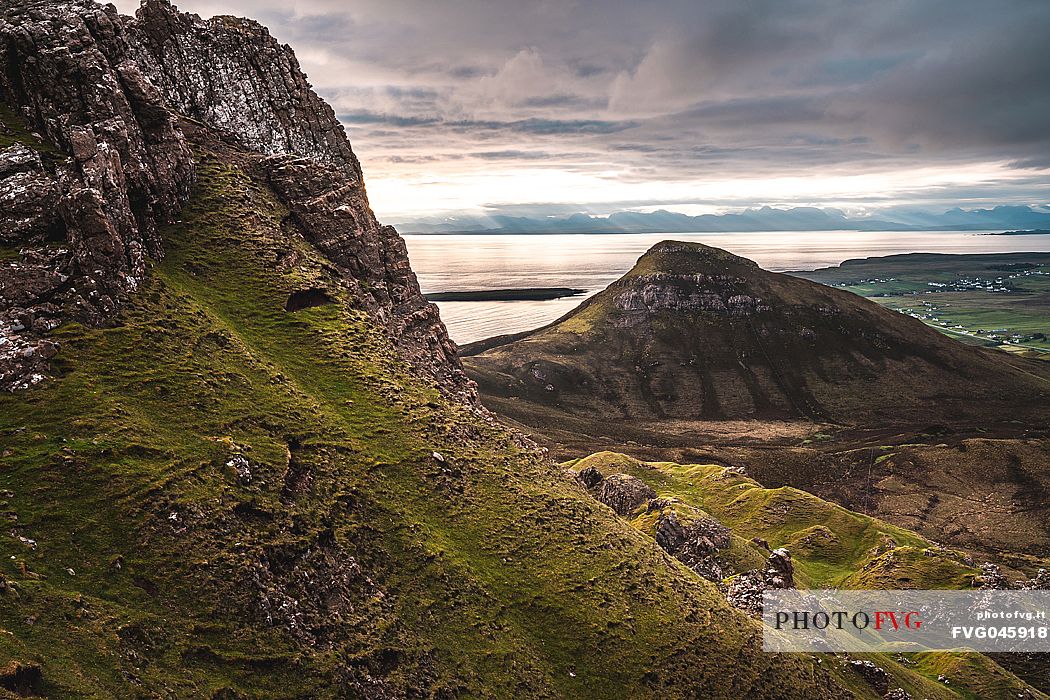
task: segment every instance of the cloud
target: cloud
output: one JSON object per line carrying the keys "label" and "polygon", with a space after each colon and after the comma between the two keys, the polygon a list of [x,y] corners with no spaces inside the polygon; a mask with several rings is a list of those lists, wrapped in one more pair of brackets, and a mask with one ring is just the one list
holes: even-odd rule
{"label": "cloud", "polygon": [[480,98],[504,105],[517,105],[529,99],[546,97],[554,93],[555,89],[552,83],[556,82],[552,69],[545,65],[537,49],[531,47],[523,49],[506,61],[496,73],[479,77],[474,86]]}
{"label": "cloud", "polygon": [[[578,177],[635,202],[629,191],[645,191],[655,201],[661,191],[711,193],[710,206],[743,201],[721,193],[747,192],[751,202],[822,203],[821,195],[807,195],[807,186],[754,191],[755,183],[812,182],[809,193],[831,192],[835,178],[881,190],[834,191],[836,201],[893,202],[893,198],[949,204],[953,196],[992,205],[996,197],[1012,202],[1047,200],[1047,170],[1050,170],[1050,4],[1033,0],[890,0],[886,2],[843,3],[836,0],[178,0],[181,10],[252,16],[293,47],[313,83],[346,125],[366,171],[372,199],[382,216],[400,217],[418,199],[405,193],[410,184],[448,188],[433,206],[480,208],[492,203],[491,189],[478,183],[506,182],[504,206],[562,206],[559,202],[576,194],[581,207],[595,203],[590,190],[571,191]],[[923,175],[928,171],[978,173],[965,183],[943,182]],[[137,2],[119,0],[120,10],[133,10]],[[669,197],[698,207],[697,197]]]}
{"label": "cloud", "polygon": [[339,118],[346,124],[382,124],[403,127],[415,127],[437,125],[460,131],[485,130],[505,130],[515,132],[537,134],[605,134],[618,132],[638,126],[639,122],[635,121],[573,120],[565,120],[532,118],[513,121],[479,120],[443,120],[438,117],[415,117],[362,110],[358,111],[340,113]]}

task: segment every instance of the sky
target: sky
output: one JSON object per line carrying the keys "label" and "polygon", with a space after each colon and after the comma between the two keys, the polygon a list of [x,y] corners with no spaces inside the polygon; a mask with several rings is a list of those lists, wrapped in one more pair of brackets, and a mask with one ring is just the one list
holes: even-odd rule
{"label": "sky", "polygon": [[[1050,202],[1050,3],[1043,0],[711,0],[610,0],[177,0],[178,8],[208,17],[219,13],[253,17],[293,48],[316,90],[334,106],[363,165],[370,201],[380,219],[393,223],[496,214],[537,216],[663,209],[692,214],[729,212],[759,205],[836,207],[856,216],[898,209],[931,210]],[[120,0],[120,11],[132,13],[138,1]]]}

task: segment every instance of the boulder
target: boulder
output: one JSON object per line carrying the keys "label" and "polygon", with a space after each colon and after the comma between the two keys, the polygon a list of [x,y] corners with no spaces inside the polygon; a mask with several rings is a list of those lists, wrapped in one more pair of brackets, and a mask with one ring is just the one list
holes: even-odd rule
{"label": "boulder", "polygon": [[727,599],[732,605],[753,615],[761,615],[762,610],[763,594],[764,590],[794,588],[793,567],[789,551],[785,548],[778,548],[772,552],[765,566],[736,576],[729,583],[727,590]]}
{"label": "boulder", "polygon": [[[684,525],[674,507],[663,509],[656,522],[655,539],[663,549],[700,575],[712,581],[721,581],[726,573],[722,564],[714,557],[718,551],[729,547],[731,540],[731,530],[717,520],[695,509],[695,514]],[[660,499],[650,503],[658,503]],[[683,507],[680,503],[677,508]]]}
{"label": "boulder", "polygon": [[596,490],[594,495],[597,500],[612,508],[616,513],[622,516],[630,515],[649,500],[656,497],[655,491],[640,479],[627,474],[613,474],[603,480]]}
{"label": "boulder", "polygon": [[577,479],[589,490],[598,486],[605,478],[598,469],[592,466],[589,466],[579,471],[576,475]]}
{"label": "boulder", "polygon": [[985,562],[980,565],[981,572],[976,578],[976,582],[982,589],[997,590],[1010,590],[1012,586],[1008,579],[1003,575],[999,566],[989,562]]}
{"label": "boulder", "polygon": [[886,671],[872,662],[867,660],[850,660],[849,664],[878,694],[885,696],[889,691],[889,676]]}
{"label": "boulder", "polygon": [[778,548],[771,553],[764,573],[766,586],[768,588],[781,589],[794,588],[793,565],[789,551],[785,548]]}

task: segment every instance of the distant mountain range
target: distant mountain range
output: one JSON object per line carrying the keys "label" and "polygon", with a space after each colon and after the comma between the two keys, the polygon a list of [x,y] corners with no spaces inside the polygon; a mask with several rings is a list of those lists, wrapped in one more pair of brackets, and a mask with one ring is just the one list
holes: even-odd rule
{"label": "distant mountain range", "polygon": [[989,209],[964,210],[956,207],[940,214],[913,210],[894,210],[883,213],[877,218],[848,216],[840,210],[830,208],[800,207],[783,209],[766,206],[734,213],[691,216],[664,210],[645,212],[621,211],[602,217],[579,213],[563,217],[525,217],[498,215],[483,217],[459,217],[413,221],[400,224],[397,228],[407,233],[511,233],[534,234],[565,233],[655,233],[845,230],[881,231],[890,230],[969,230],[1050,228],[1050,206],[999,206]]}

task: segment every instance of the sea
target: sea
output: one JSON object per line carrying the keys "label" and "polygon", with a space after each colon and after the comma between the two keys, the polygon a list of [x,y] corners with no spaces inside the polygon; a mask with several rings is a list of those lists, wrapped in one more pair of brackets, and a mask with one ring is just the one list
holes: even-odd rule
{"label": "sea", "polygon": [[442,318],[453,340],[461,345],[489,337],[534,329],[554,321],[625,273],[648,248],[663,240],[695,241],[718,247],[753,260],[770,271],[809,270],[836,265],[848,259],[916,252],[961,253],[1050,252],[1050,234],[1002,236],[980,235],[989,232],[915,231],[782,231],[758,232],[643,234],[478,234],[463,235],[405,234],[411,262],[424,293],[542,287],[564,287],[584,289],[583,295],[543,301],[438,302]]}

